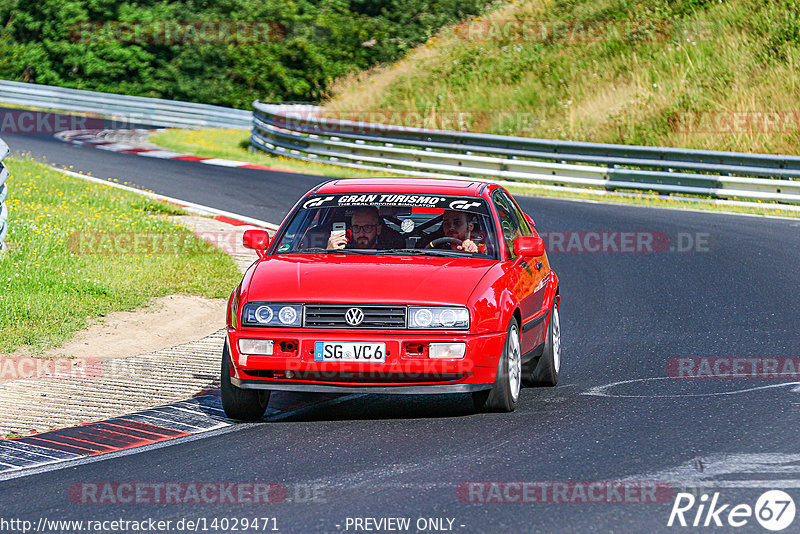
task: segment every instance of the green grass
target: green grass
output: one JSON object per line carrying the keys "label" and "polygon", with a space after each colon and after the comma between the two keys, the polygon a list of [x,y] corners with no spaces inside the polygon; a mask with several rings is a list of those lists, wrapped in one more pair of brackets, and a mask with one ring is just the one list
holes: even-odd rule
{"label": "green grass", "polygon": [[[430,119],[458,112],[465,114],[465,129],[472,131],[580,141],[790,154],[800,154],[800,111],[797,97],[800,80],[800,4],[791,0],[651,0],[523,0],[504,5],[487,16],[445,29],[399,62],[340,79],[325,107],[332,116],[373,112],[402,113],[417,112]],[[654,32],[640,35],[597,30],[598,39],[583,39],[572,29],[566,38],[545,39],[504,24],[509,21],[579,21],[585,25],[607,21],[654,21]],[[717,132],[700,132],[712,123],[702,121],[719,113],[737,113],[792,112],[794,119],[774,123],[758,122],[724,131],[726,124],[718,124]],[[480,31],[470,33],[471,23]],[[491,28],[511,30],[492,33]]]}
{"label": "green grass", "polygon": [[[11,174],[8,180],[9,232],[7,239],[9,251],[0,257],[0,355],[25,345],[37,351],[60,344],[92,320],[114,311],[134,309],[146,303],[150,298],[178,293],[194,294],[215,298],[226,297],[241,277],[232,259],[194,236],[190,231],[169,217],[179,211],[175,207],[105,185],[92,183],[64,175],[40,162],[24,157],[6,159]],[[132,242],[119,239],[120,235],[142,237],[134,250]]]}
{"label": "green grass", "polygon": [[249,151],[249,131],[232,129],[169,129],[151,135],[148,140],[165,149],[183,153],[187,153],[201,157],[230,159],[268,166],[276,169],[306,174],[347,178],[364,178],[385,176],[385,174],[318,163],[306,162],[289,158],[272,156],[265,153],[253,152]]}

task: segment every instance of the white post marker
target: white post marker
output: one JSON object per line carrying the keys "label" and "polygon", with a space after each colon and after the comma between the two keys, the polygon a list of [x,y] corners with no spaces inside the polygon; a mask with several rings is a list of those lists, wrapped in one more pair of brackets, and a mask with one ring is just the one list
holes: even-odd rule
{"label": "white post marker", "polygon": [[[6,182],[9,175],[8,169],[4,164],[0,163],[0,254],[6,251],[7,247],[5,241],[8,231],[8,206],[6,202],[8,190]],[[8,145],[0,138],[0,160],[4,159],[9,151]]]}

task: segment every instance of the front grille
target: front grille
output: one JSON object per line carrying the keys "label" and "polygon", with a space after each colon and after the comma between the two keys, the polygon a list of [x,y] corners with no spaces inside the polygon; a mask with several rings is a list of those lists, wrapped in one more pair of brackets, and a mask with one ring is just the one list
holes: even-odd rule
{"label": "front grille", "polygon": [[[364,329],[368,328],[389,329],[401,329],[406,327],[406,306],[393,306],[346,304],[306,304],[305,309],[304,325],[308,327],[321,328],[353,328]],[[364,313],[364,319],[358,326],[352,326],[345,321],[345,313],[351,308],[358,308]]]}

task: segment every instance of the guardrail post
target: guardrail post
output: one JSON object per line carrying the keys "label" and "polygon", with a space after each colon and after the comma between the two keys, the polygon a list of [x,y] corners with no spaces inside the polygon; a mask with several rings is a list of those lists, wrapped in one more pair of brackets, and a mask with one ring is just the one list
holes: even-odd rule
{"label": "guardrail post", "polygon": [[7,249],[5,241],[8,231],[8,206],[6,201],[8,190],[7,179],[9,175],[8,169],[2,161],[9,151],[8,147],[4,141],[0,138],[0,255],[4,253]]}

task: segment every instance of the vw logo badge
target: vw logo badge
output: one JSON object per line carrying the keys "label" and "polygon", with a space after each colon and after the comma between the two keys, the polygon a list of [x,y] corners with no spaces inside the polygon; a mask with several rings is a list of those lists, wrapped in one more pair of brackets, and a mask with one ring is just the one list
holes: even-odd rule
{"label": "vw logo badge", "polygon": [[349,325],[354,326],[358,326],[363,322],[364,318],[364,314],[362,310],[358,308],[351,308],[346,311],[345,316],[345,320]]}

